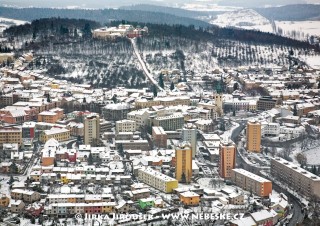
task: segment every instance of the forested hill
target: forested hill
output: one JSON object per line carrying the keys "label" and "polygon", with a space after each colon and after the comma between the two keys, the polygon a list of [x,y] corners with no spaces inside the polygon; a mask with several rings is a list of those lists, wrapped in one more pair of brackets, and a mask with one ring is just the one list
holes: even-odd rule
{"label": "forested hill", "polygon": [[[157,24],[149,23],[144,23],[149,29],[149,36],[154,38],[169,37],[175,37],[187,39],[200,42],[213,42],[219,40],[232,40],[252,44],[275,45],[281,45],[290,47],[312,49],[317,48],[308,43],[280,36],[274,34],[261,32],[252,30],[246,30],[231,28],[222,28],[215,26],[204,28],[197,28],[192,25],[189,26],[177,25]],[[101,26],[98,22],[81,19],[48,18],[47,18],[45,19],[34,20],[31,24],[10,27],[4,33],[9,36],[19,37],[20,36],[32,36],[34,39],[40,35],[45,35],[58,34],[63,35],[63,39],[67,36],[74,36],[74,30],[80,30],[89,37],[91,30]],[[107,24],[109,26],[117,26],[124,21],[112,21]],[[125,22],[136,26],[140,23],[137,22]],[[59,39],[58,35],[56,38]]]}
{"label": "forested hill", "polygon": [[[166,37],[177,37],[184,38],[196,41],[205,41],[209,42],[222,39],[226,40],[230,40],[243,42],[253,44],[276,45],[281,45],[290,47],[301,48],[308,48],[315,49],[316,47],[308,43],[277,35],[270,33],[266,33],[258,31],[252,30],[246,30],[234,28],[223,28],[215,26],[212,26],[205,29],[201,28],[196,28],[193,26],[172,25],[158,24],[153,24],[147,23],[146,25],[149,29],[149,35],[157,38]],[[120,23],[120,21],[113,21],[110,25],[116,25]],[[320,51],[318,48],[316,51]]]}
{"label": "forested hill", "polygon": [[[5,31],[4,35],[8,37],[6,44],[14,48],[17,52],[34,51],[35,63],[28,64],[28,68],[39,68],[46,69],[48,75],[58,79],[64,79],[80,83],[89,83],[96,87],[115,87],[122,86],[132,88],[147,87],[147,80],[134,53],[132,44],[126,37],[110,41],[92,38],[91,31],[96,27],[100,26],[98,22],[76,19],[50,18],[36,20],[29,24],[10,28]],[[157,75],[164,69],[170,70],[178,69],[185,75],[198,75],[210,73],[218,67],[233,67],[259,65],[271,67],[274,65],[281,66],[289,65],[290,61],[289,54],[297,58],[303,54],[304,56],[314,55],[313,47],[306,43],[270,34],[258,32],[214,27],[206,28],[197,28],[193,26],[154,24],[139,24],[143,26],[147,25],[149,29],[149,34],[137,39],[137,46],[150,72]],[[109,25],[117,25],[123,21],[112,21]],[[137,22],[126,22],[137,26]]]}
{"label": "forested hill", "polygon": [[320,5],[306,4],[297,4],[295,5],[288,5],[279,7],[261,8],[256,8],[255,10],[263,16],[271,20],[282,20],[286,21],[287,20],[294,20],[292,21],[299,20],[297,21],[303,20],[320,19]]}
{"label": "forested hill", "polygon": [[4,33],[10,36],[15,37],[32,35],[34,40],[39,34],[43,35],[44,34],[48,35],[52,34],[59,35],[71,34],[74,36],[75,32],[80,31],[84,34],[91,37],[91,30],[97,28],[101,27],[101,24],[97,22],[83,19],[75,19],[53,18],[44,18],[42,19],[38,19],[26,24],[17,26],[12,26],[5,30]]}
{"label": "forested hill", "polygon": [[209,26],[209,24],[203,21],[185,17],[181,17],[169,14],[159,12],[155,12],[134,10],[110,9],[91,10],[85,9],[67,9],[45,8],[18,8],[0,7],[0,17],[3,17],[15,19],[30,21],[42,18],[57,17],[66,18],[85,19],[90,20],[97,21],[103,24],[113,20],[121,20],[134,21],[142,23],[152,23],[171,24],[191,25],[205,27]]}
{"label": "forested hill", "polygon": [[187,10],[179,8],[169,7],[155,5],[143,4],[139,4],[135,5],[129,6],[124,6],[119,9],[130,10],[137,10],[144,11],[157,12],[169,14],[181,17],[186,17],[195,18],[203,16],[210,16],[224,13],[223,11],[215,12],[211,12],[195,11]]}

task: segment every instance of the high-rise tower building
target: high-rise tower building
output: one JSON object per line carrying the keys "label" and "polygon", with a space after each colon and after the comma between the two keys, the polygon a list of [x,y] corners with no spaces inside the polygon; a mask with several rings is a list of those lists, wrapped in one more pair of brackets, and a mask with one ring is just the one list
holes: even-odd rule
{"label": "high-rise tower building", "polygon": [[219,173],[222,178],[230,178],[231,176],[231,172],[235,167],[236,151],[236,147],[234,143],[232,142],[223,142],[220,144],[219,151]]}
{"label": "high-rise tower building", "polygon": [[190,143],[184,142],[177,147],[176,146],[175,154],[176,166],[175,173],[176,179],[180,182],[185,183],[189,183],[191,182],[192,174],[192,151]]}
{"label": "high-rise tower building", "polygon": [[250,152],[260,152],[261,150],[261,123],[257,121],[253,120],[255,121],[248,121],[247,124],[246,132],[247,144],[247,150]]}
{"label": "high-rise tower building", "polygon": [[191,144],[192,154],[192,158],[196,158],[195,157],[197,150],[197,127],[190,123],[188,124],[186,124],[184,128],[182,130],[182,140]]}
{"label": "high-rise tower building", "polygon": [[99,115],[95,114],[91,114],[87,116],[84,121],[84,142],[86,145],[90,144],[94,146],[95,146],[99,143],[100,135],[100,119]]}

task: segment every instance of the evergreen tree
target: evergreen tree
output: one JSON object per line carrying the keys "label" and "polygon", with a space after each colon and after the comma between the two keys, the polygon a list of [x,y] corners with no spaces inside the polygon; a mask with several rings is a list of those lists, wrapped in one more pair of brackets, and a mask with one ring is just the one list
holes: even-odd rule
{"label": "evergreen tree", "polygon": [[116,103],[117,103],[117,95],[115,93],[112,98],[113,102]]}
{"label": "evergreen tree", "polygon": [[223,121],[220,125],[220,129],[221,131],[225,131],[226,130],[225,125],[225,123]]}
{"label": "evergreen tree", "polygon": [[233,113],[234,118],[236,116],[236,112],[234,108]]}
{"label": "evergreen tree", "polygon": [[11,175],[8,183],[11,185],[12,183],[13,185],[14,180],[13,176]]}
{"label": "evergreen tree", "polygon": [[239,86],[237,82],[235,83],[234,83],[233,88],[234,92],[236,90],[238,90]]}
{"label": "evergreen tree", "polygon": [[320,89],[320,80],[318,83],[318,89]]}
{"label": "evergreen tree", "polygon": [[92,32],[91,31],[91,27],[89,23],[86,23],[83,29],[84,36],[89,37],[91,36]]}
{"label": "evergreen tree", "polygon": [[17,172],[18,174],[18,168],[16,164],[14,163],[12,163],[9,168],[9,172],[12,173],[16,174]]}
{"label": "evergreen tree", "polygon": [[47,94],[47,102],[50,103],[51,101],[50,94]]}
{"label": "evergreen tree", "polygon": [[296,116],[298,115],[297,109],[297,105],[295,103],[293,111],[293,115]]}
{"label": "evergreen tree", "polygon": [[160,74],[159,79],[159,86],[162,88],[164,88],[164,85],[163,76],[164,75]]}
{"label": "evergreen tree", "polygon": [[81,136],[79,134],[77,137],[77,142],[80,143],[81,141]]}
{"label": "evergreen tree", "polygon": [[170,89],[172,91],[173,91],[175,87],[173,82],[171,82]]}
{"label": "evergreen tree", "polygon": [[186,183],[187,182],[185,173],[183,172],[181,176],[181,183]]}
{"label": "evergreen tree", "polygon": [[153,93],[154,97],[157,97],[157,89],[156,85],[153,85]]}
{"label": "evergreen tree", "polygon": [[91,153],[90,152],[88,159],[87,158],[88,165],[93,165],[93,158]]}
{"label": "evergreen tree", "polygon": [[118,147],[118,151],[119,155],[123,157],[124,155],[124,149],[122,144],[120,143]]}

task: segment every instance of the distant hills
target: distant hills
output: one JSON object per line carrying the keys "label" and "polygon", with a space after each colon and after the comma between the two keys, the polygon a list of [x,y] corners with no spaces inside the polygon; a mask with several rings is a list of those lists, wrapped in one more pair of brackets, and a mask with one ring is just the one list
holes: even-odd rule
{"label": "distant hills", "polygon": [[120,9],[129,10],[135,10],[153,12],[157,12],[169,14],[181,17],[186,17],[195,18],[204,16],[208,16],[221,13],[222,12],[209,12],[195,11],[187,10],[179,8],[162,6],[159,6],[147,4],[136,4],[138,5],[126,6],[120,7]]}
{"label": "distant hills", "polygon": [[290,21],[294,21],[311,20],[313,19],[320,20],[320,5],[302,4],[297,4],[295,5],[288,5],[279,7],[261,8],[256,8],[255,10],[263,16],[271,20]]}
{"label": "distant hills", "polygon": [[99,22],[103,24],[107,23],[113,20],[120,20],[135,21],[141,23],[154,23],[167,24],[171,25],[176,24],[184,25],[186,26],[193,25],[197,27],[208,27],[209,25],[207,22],[188,17],[187,16],[183,17],[178,16],[164,13],[160,12],[156,12],[136,10],[110,9],[100,9],[96,10],[82,9],[67,9],[45,8],[20,8],[0,7],[0,17],[10,18],[28,21],[43,18],[57,17],[66,18],[82,19],[93,20]]}

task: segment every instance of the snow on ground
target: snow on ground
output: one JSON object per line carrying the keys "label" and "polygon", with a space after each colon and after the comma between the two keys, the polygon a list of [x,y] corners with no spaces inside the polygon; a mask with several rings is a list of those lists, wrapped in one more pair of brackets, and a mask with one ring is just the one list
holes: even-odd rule
{"label": "snow on ground", "polygon": [[211,24],[214,24],[223,27],[235,27],[252,30],[258,30],[266,32],[273,32],[273,29],[271,24],[269,20],[261,15],[255,11],[251,9],[243,9],[235,11],[227,12],[223,14],[217,16],[217,19],[210,21]]}
{"label": "snow on ground", "polygon": [[[318,69],[319,71],[320,67],[320,55],[315,55],[317,56],[312,56],[302,57],[302,60],[305,62],[311,67],[315,69]],[[320,27],[320,24],[319,25]]]}
{"label": "snow on ground", "polygon": [[309,37],[311,35],[320,35],[320,21],[275,21],[276,26],[278,31],[279,31],[279,27],[282,31],[282,35],[284,36],[291,37],[302,40],[306,40],[307,36],[308,33]]}
{"label": "snow on ground", "polygon": [[211,4],[205,1],[201,2],[199,1],[196,3],[188,3],[184,4],[181,8],[186,10],[199,11],[206,11],[211,12],[218,11],[233,11],[237,9],[241,9],[240,7],[226,6],[220,6],[216,4]]}
{"label": "snow on ground", "polygon": [[10,195],[10,191],[9,186],[10,186],[7,182],[9,181],[10,177],[8,176],[2,176],[3,180],[1,182],[1,187],[0,191],[2,195],[3,194]]}
{"label": "snow on ground", "polygon": [[27,21],[18,20],[6,18],[0,17],[0,23],[13,24],[18,25],[22,25],[28,23]]}
{"label": "snow on ground", "polygon": [[307,159],[307,163],[313,165],[320,165],[320,149],[319,147],[315,147],[317,148],[314,148],[303,153],[306,155]]}
{"label": "snow on ground", "polygon": [[0,17],[0,32],[1,34],[4,30],[13,25],[22,25],[28,23],[27,21],[17,20],[6,18]]}

